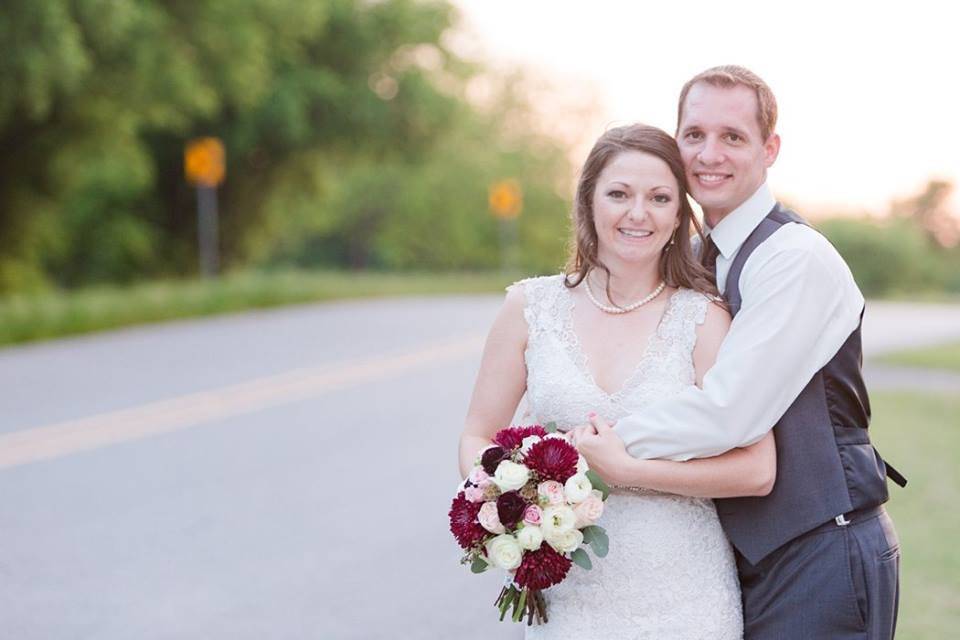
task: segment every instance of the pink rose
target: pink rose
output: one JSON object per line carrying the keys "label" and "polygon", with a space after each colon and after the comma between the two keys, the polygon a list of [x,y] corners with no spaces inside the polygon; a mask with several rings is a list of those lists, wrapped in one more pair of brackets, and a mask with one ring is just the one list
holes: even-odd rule
{"label": "pink rose", "polygon": [[555,506],[564,504],[565,500],[564,485],[556,481],[550,480],[539,483],[538,487],[538,495],[542,498],[550,505]]}
{"label": "pink rose", "polygon": [[538,505],[530,505],[525,510],[523,516],[523,523],[530,525],[538,525],[541,523],[542,515],[542,511]]}
{"label": "pink rose", "polygon": [[573,510],[576,517],[575,527],[580,528],[595,524],[603,513],[604,505],[599,491],[594,490],[587,498],[574,506]]}
{"label": "pink rose", "polygon": [[500,521],[496,502],[485,502],[480,509],[478,516],[478,520],[483,527],[488,531],[495,534],[504,534],[505,528]]}
{"label": "pink rose", "polygon": [[474,503],[481,502],[484,500],[485,492],[484,490],[478,487],[470,487],[465,489],[465,496],[467,500]]}
{"label": "pink rose", "polygon": [[469,481],[475,485],[481,485],[481,483],[489,478],[489,476],[481,466],[475,466],[471,471],[468,477]]}

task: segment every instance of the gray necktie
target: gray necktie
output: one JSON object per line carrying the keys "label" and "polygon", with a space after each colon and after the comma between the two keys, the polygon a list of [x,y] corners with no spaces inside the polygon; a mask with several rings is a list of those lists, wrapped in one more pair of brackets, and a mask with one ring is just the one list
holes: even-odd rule
{"label": "gray necktie", "polygon": [[702,265],[710,271],[710,273],[716,276],[716,262],[719,254],[719,250],[711,235],[706,237],[704,247],[700,259]]}

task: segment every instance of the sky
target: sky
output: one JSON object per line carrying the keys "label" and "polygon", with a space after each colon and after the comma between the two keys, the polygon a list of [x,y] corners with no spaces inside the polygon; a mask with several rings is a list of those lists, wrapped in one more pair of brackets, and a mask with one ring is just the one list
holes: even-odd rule
{"label": "sky", "polygon": [[[454,0],[462,14],[459,42],[465,54],[502,67],[520,65],[548,81],[569,97],[596,105],[595,116],[586,123],[580,143],[583,155],[606,126],[638,121],[675,131],[677,94],[685,81],[699,71],[720,64],[741,64],[759,74],[772,88],[778,99],[781,153],[768,178],[775,194],[809,213],[885,213],[892,198],[904,198],[919,192],[930,178],[949,179],[960,187],[960,32],[948,4],[921,0],[899,3],[813,0],[802,3],[748,2],[639,2],[604,0],[585,2],[533,0]],[[955,190],[951,205],[960,213],[960,198]]]}

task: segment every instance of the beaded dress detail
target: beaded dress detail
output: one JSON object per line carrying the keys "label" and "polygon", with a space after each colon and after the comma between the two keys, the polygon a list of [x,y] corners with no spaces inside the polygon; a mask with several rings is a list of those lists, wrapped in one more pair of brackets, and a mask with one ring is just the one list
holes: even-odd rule
{"label": "beaded dress detail", "polygon": [[[545,591],[549,623],[526,628],[527,640],[650,639],[667,640],[742,639],[741,598],[733,552],[723,532],[711,500],[614,487],[599,523],[609,534],[610,550],[606,558],[595,558],[590,571],[574,565],[564,582]],[[526,298],[524,315],[529,331],[526,351],[528,415],[541,425],[554,421],[562,432],[583,422],[591,410],[610,420],[618,420],[653,400],[676,394],[696,381],[692,355],[696,339],[696,326],[703,323],[710,298],[683,288],[673,293],[638,365],[619,390],[611,395],[597,387],[573,327],[574,298],[560,275],[525,279],[512,286],[521,286]]]}

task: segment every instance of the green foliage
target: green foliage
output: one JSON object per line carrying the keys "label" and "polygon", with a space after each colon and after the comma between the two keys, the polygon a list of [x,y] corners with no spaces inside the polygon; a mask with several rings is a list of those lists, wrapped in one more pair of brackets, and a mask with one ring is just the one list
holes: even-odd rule
{"label": "green foliage", "polygon": [[549,188],[569,173],[564,150],[554,145],[549,160],[529,149],[533,136],[504,138],[497,119],[465,100],[467,82],[481,69],[462,61],[446,47],[443,36],[457,18],[450,2],[413,0],[298,2],[291,0],[201,0],[187,3],[123,0],[9,0],[0,12],[0,145],[0,292],[28,292],[49,288],[193,273],[195,266],[195,194],[183,181],[182,154],[187,139],[214,134],[225,141],[228,158],[227,182],[220,188],[222,253],[228,268],[253,264],[315,264],[403,268],[499,266],[497,228],[485,209],[487,182],[498,177],[525,179],[530,206],[519,233],[535,240],[521,264],[545,265],[561,243],[536,231],[539,216],[556,216],[556,235],[562,235],[563,200]]}
{"label": "green foliage", "polygon": [[883,220],[848,218],[837,218],[821,221],[816,225],[831,241],[849,265],[860,288],[866,296],[898,295],[947,290],[960,291],[960,281],[956,276],[956,266],[960,265],[960,251],[955,248],[951,250],[932,243],[915,219],[903,217],[894,217]]}
{"label": "green foliage", "polygon": [[597,556],[602,558],[607,555],[609,548],[609,540],[604,528],[594,525],[585,527],[581,530],[584,536],[584,544],[589,544]]}
{"label": "green foliage", "polygon": [[868,296],[908,295],[914,297],[936,292],[960,292],[960,218],[949,206],[949,197],[953,188],[952,183],[932,179],[916,195],[892,202],[887,217],[882,219],[860,218],[835,218],[822,221],[817,226],[828,237],[848,263],[862,291]]}
{"label": "green foliage", "polygon": [[570,559],[577,565],[586,570],[592,569],[592,562],[583,548],[579,548],[571,552]]}
{"label": "green foliage", "polygon": [[477,574],[482,573],[486,571],[490,566],[490,565],[483,557],[478,555],[479,556],[474,557],[471,563],[471,572]]}
{"label": "green foliage", "polygon": [[606,500],[610,492],[610,488],[602,478],[593,469],[589,469],[585,474],[590,481],[594,489],[601,491],[603,500]]}

